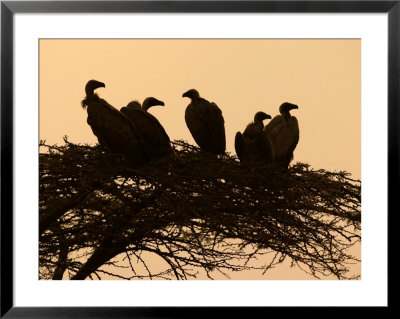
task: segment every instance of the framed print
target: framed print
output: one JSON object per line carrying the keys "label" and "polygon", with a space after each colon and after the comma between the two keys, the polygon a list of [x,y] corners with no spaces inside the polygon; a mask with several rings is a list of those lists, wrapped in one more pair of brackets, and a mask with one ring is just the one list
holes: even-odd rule
{"label": "framed print", "polygon": [[399,181],[399,33],[400,3],[396,1],[9,1],[1,2],[1,317],[188,317],[192,311],[269,311],[278,307],[389,306],[388,239],[389,213],[397,208],[394,199]]}

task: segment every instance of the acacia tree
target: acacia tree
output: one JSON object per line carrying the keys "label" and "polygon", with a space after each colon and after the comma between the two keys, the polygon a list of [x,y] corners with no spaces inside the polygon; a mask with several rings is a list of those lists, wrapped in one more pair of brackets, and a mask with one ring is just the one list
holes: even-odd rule
{"label": "acacia tree", "polygon": [[[295,265],[317,278],[332,275],[339,279],[359,278],[349,274],[349,264],[361,262],[347,251],[361,240],[361,182],[350,178],[349,173],[310,169],[310,165],[298,163],[285,172],[267,164],[248,166],[240,164],[236,157],[228,155],[216,156],[204,153],[183,141],[173,141],[174,154],[133,169],[122,155],[105,153],[100,146],[73,144],[64,137],[65,145],[48,145],[41,140],[40,166],[39,241],[39,278],[44,279],[102,279],[105,275],[123,279],[157,278],[166,279],[189,279],[198,277],[198,269],[202,269],[210,279],[218,273],[228,276],[228,272],[258,268],[261,274],[288,259]],[[158,256],[165,264],[165,270],[154,270],[150,255]],[[145,273],[139,273],[139,268],[145,269]],[[256,259],[263,264],[253,263]]]}

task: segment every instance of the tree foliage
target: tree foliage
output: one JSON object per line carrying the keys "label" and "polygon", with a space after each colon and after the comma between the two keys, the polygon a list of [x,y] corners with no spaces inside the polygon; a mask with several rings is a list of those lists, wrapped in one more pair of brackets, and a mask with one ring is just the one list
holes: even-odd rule
{"label": "tree foliage", "polygon": [[[332,275],[339,279],[357,278],[348,273],[349,264],[360,262],[347,251],[361,240],[361,182],[350,178],[348,173],[312,169],[308,164],[296,163],[285,172],[267,164],[248,166],[240,164],[236,157],[226,154],[219,157],[205,153],[183,141],[173,141],[174,154],[140,167],[130,167],[122,155],[105,153],[100,146],[80,145],[72,143],[65,138],[65,145],[48,145],[41,140],[40,166],[39,243],[39,278],[44,279],[76,279],[113,277],[123,279],[159,278],[164,279],[188,279],[197,277],[200,268],[210,278],[233,271],[255,269],[260,271],[260,276],[271,268],[287,260],[317,278]],[[164,271],[154,270],[149,255],[158,256],[165,264]],[[139,272],[139,263],[146,272]]]}

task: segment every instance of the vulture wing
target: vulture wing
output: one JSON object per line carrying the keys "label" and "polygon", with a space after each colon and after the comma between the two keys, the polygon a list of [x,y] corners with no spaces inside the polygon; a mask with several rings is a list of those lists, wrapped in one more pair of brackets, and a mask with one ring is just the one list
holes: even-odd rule
{"label": "vulture wing", "polygon": [[255,157],[259,160],[266,162],[270,162],[274,159],[271,145],[268,139],[265,135],[263,131],[262,131],[260,132],[259,132],[255,140],[253,145],[254,149]]}
{"label": "vulture wing", "polygon": [[133,124],[137,128],[141,135],[143,139],[144,147],[147,153],[152,157],[158,157],[166,154],[172,151],[170,144],[169,138],[165,131],[160,124],[156,118],[146,111],[139,109],[135,109],[124,107],[120,110]]}
{"label": "vulture wing", "polygon": [[[265,133],[272,138],[272,135],[276,135],[280,128],[282,128],[283,123],[281,123],[285,120],[283,116],[282,115],[278,115],[274,117],[264,128]],[[274,134],[273,133],[274,131]]]}
{"label": "vulture wing", "polygon": [[159,135],[160,140],[162,140],[165,145],[167,142],[170,148],[170,139],[164,128],[158,120],[157,118],[147,111],[146,112],[151,119],[153,120],[154,124],[157,128]]}
{"label": "vulture wing", "polygon": [[250,123],[246,128],[243,134],[243,145],[244,153],[242,156],[244,160],[269,162],[272,158],[271,151],[271,147],[269,141],[263,131],[259,126],[254,123]]}
{"label": "vulture wing", "polygon": [[185,121],[189,130],[195,141],[200,147],[200,148],[207,149],[208,140],[206,135],[207,131],[206,124],[204,120],[204,116],[200,110],[196,108],[196,106],[191,102],[185,110]]}
{"label": "vulture wing", "polygon": [[267,136],[270,140],[273,146],[274,150],[274,154],[276,161],[287,167],[292,159],[294,149],[295,149],[299,140],[299,128],[297,118],[292,116],[287,120],[281,115],[277,115],[265,128],[265,132]]}
{"label": "vulture wing", "polygon": [[222,112],[216,104],[212,102],[211,104],[210,102],[210,117],[212,120],[212,122],[210,122],[210,130],[211,130],[214,137],[214,148],[216,152],[217,153],[221,154],[225,153],[226,145],[226,140],[224,123],[224,119],[222,113]]}
{"label": "vulture wing", "polygon": [[242,134],[239,132],[237,132],[235,138],[235,148],[237,156],[242,163],[245,158],[246,158],[246,148],[244,140]]}
{"label": "vulture wing", "polygon": [[94,101],[90,101],[87,106],[88,117],[87,122],[91,127],[93,132],[98,139],[99,143],[112,153],[118,153],[125,154],[128,158],[128,160],[134,164],[143,164],[149,159],[143,147],[141,136],[129,120],[120,112],[101,98],[100,100]]}
{"label": "vulture wing", "polygon": [[226,146],[224,120],[221,111],[215,103],[211,103],[204,99],[200,98],[197,101],[190,103],[185,112],[185,121],[193,137],[200,148],[215,154],[224,154]]}

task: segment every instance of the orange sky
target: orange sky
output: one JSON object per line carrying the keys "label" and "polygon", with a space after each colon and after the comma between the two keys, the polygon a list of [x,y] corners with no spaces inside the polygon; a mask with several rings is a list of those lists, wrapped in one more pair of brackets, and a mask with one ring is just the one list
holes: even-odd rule
{"label": "orange sky", "polygon": [[68,135],[72,142],[93,143],[98,142],[86,122],[86,112],[79,106],[84,94],[84,87],[89,78],[105,82],[107,88],[98,90],[99,95],[119,109],[133,99],[143,100],[146,96],[153,96],[164,101],[167,106],[151,108],[151,113],[157,117],[165,128],[171,139],[184,139],[194,143],[184,121],[184,111],[190,100],[181,98],[183,92],[191,88],[196,88],[204,98],[215,102],[221,108],[225,121],[228,152],[234,152],[234,136],[237,131],[243,131],[247,123],[251,121],[255,113],[261,110],[273,116],[277,115],[279,106],[284,100],[299,105],[299,109],[291,112],[298,118],[300,127],[300,140],[294,154],[295,160],[310,163],[313,167],[349,171],[356,177],[361,177],[361,40],[40,40],[40,138],[52,143],[62,143],[62,135]]}
{"label": "orange sky", "polygon": [[[40,50],[40,139],[45,139],[49,144],[62,143],[62,137],[68,134],[70,141],[77,143],[98,143],[86,121],[87,114],[80,105],[86,82],[92,78],[106,83],[106,88],[97,89],[97,93],[115,107],[120,108],[135,99],[140,101],[149,96],[153,96],[165,102],[165,107],[154,107],[149,111],[159,119],[172,140],[181,138],[195,144],[184,121],[184,111],[190,100],[181,97],[182,93],[192,88],[197,89],[201,96],[216,103],[222,111],[225,121],[227,151],[235,154],[234,137],[237,131],[242,131],[258,111],[263,111],[273,116],[277,115],[279,105],[285,101],[297,104],[300,108],[291,112],[298,119],[300,128],[300,141],[294,153],[294,161],[310,163],[312,167],[333,170],[346,170],[356,178],[361,178],[361,41],[348,39],[328,40],[211,39],[173,40],[169,39],[149,40],[144,39],[108,40],[60,40],[42,39],[39,44]],[[305,279],[310,277],[291,269],[289,279],[298,278]],[[282,271],[276,271],[266,278],[282,279]]]}

